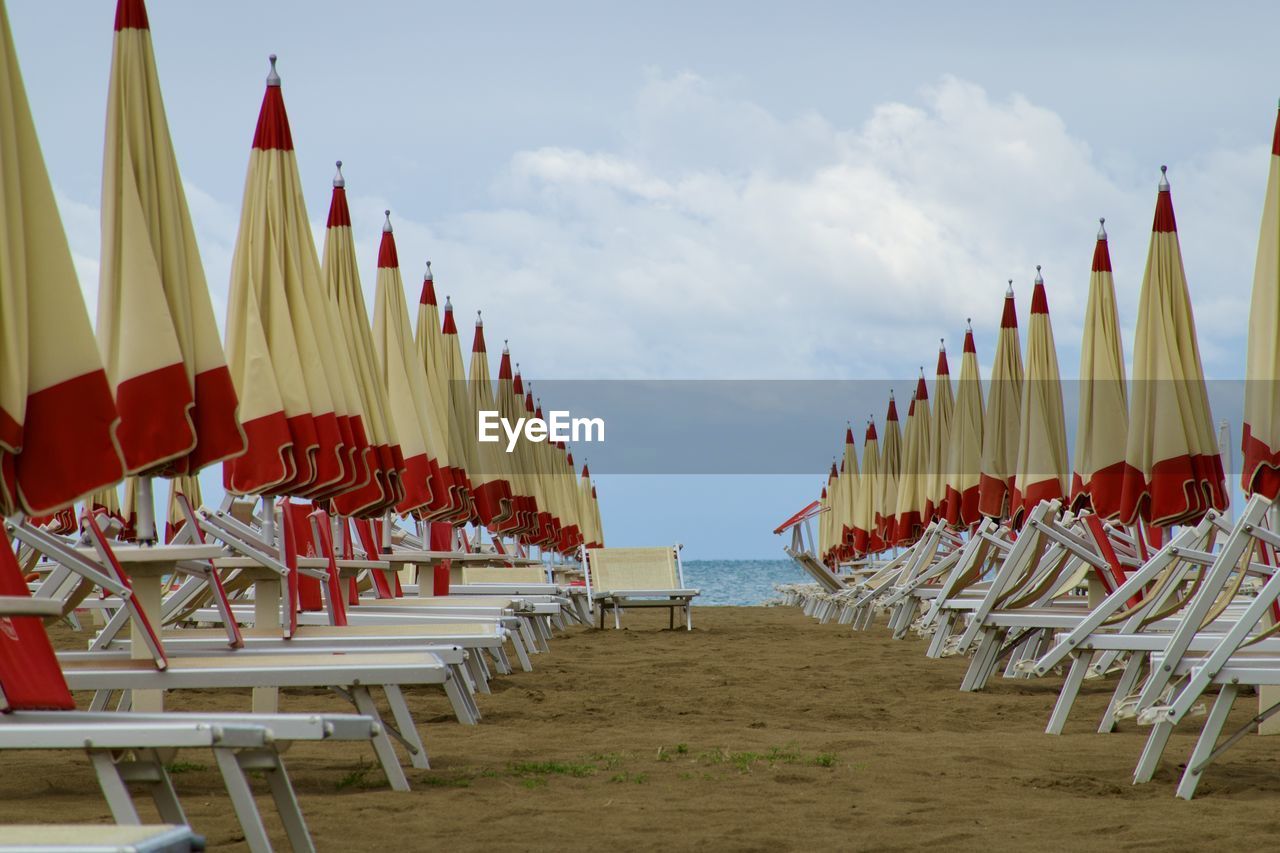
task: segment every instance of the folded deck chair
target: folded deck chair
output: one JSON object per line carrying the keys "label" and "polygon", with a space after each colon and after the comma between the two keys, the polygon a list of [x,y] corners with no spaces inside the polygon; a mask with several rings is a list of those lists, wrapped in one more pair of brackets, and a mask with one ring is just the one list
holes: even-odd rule
{"label": "folded deck chair", "polygon": [[701,591],[685,587],[679,553],[681,545],[671,547],[586,549],[586,566],[593,599],[600,608],[600,628],[604,626],[605,609],[612,609],[616,628],[621,628],[620,613],[626,607],[667,607],[670,615],[669,627],[674,628],[676,609],[683,609],[687,631],[692,629],[691,602]]}
{"label": "folded deck chair", "polygon": [[255,852],[271,849],[247,776],[249,770],[263,771],[292,846],[299,851],[314,849],[284,764],[275,748],[276,731],[286,740],[320,740],[330,736],[371,738],[376,727],[370,718],[347,715],[106,714],[78,711],[40,617],[55,611],[50,602],[31,599],[5,534],[0,531],[0,661],[0,749],[83,749],[89,756],[110,809],[118,822],[135,826],[140,823],[128,783],[146,784],[163,820],[177,824],[187,823],[161,752],[179,748],[211,748],[248,844]]}

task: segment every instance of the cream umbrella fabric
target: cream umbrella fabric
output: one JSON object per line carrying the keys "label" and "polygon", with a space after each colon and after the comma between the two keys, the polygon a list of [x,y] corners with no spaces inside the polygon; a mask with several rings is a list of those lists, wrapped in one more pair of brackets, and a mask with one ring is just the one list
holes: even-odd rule
{"label": "cream umbrella fabric", "polygon": [[[524,537],[532,533],[536,518],[536,511],[528,478],[529,456],[533,444],[520,438],[506,456],[507,468],[512,491],[512,516],[498,528],[503,532],[519,537]],[[500,358],[495,398],[501,416],[514,425],[523,415],[523,399],[516,399],[514,388],[514,372],[508,342],[505,340]],[[576,502],[580,491],[580,484],[576,484],[574,493]]]}
{"label": "cream umbrella fabric", "polygon": [[928,478],[928,441],[931,425],[927,387],[922,370],[909,407],[902,445],[893,536],[890,544],[909,545],[917,539],[922,529],[922,514],[925,499],[924,488]]}
{"label": "cream umbrella fabric", "polygon": [[1221,511],[1227,504],[1224,476],[1207,395],[1168,181],[1162,168],[1151,241],[1140,298],[1134,346],[1133,381],[1120,513],[1121,521],[1130,525],[1140,519],[1156,527],[1196,523],[1210,507]]}
{"label": "cream umbrella fabric", "polygon": [[595,527],[595,519],[593,493],[588,465],[584,462],[581,476],[578,483],[579,491],[579,514],[581,525],[583,544],[588,548],[599,547],[600,538]]}
{"label": "cream umbrella fabric", "polygon": [[1088,508],[1104,519],[1115,520],[1119,516],[1128,427],[1127,390],[1122,342],[1105,221],[1101,219],[1091,267],[1080,363],[1080,394],[1070,506],[1077,511]]}
{"label": "cream umbrella fabric", "polygon": [[[232,268],[226,328],[226,355],[241,406],[240,417],[249,444],[244,455],[224,464],[224,485],[230,493],[307,495],[336,486],[344,479],[341,438],[324,359],[301,291],[318,282],[319,274],[312,240],[279,79],[273,56],[253,141]],[[314,282],[302,281],[313,271]]]}
{"label": "cream umbrella fabric", "polygon": [[827,487],[825,485],[821,491],[819,502],[819,515],[817,555],[820,560],[826,563],[830,549],[830,516]]}
{"label": "cream umbrella fabric", "polygon": [[51,513],[121,479],[125,469],[115,433],[118,417],[112,392],[91,327],[30,112],[5,9],[0,2],[0,484],[0,514],[40,516]]}
{"label": "cream umbrella fabric", "polygon": [[1010,515],[1018,525],[1026,514],[1042,501],[1066,498],[1070,470],[1066,446],[1065,419],[1060,374],[1045,288],[1040,267],[1036,267],[1028,331],[1026,368],[1020,408],[1018,450],[1013,491],[1010,501]]}
{"label": "cream umbrella fabric", "polygon": [[469,488],[465,466],[465,452],[461,432],[452,421],[451,387],[452,376],[438,308],[431,265],[428,260],[420,295],[415,340],[419,359],[425,367],[429,399],[432,405],[436,427],[441,431],[441,439],[443,474],[450,487],[450,508],[441,514],[441,520],[454,522],[465,521],[469,514]]}
{"label": "cream umbrella fabric", "polygon": [[859,465],[851,425],[847,423],[840,476],[840,522],[841,546],[847,546],[847,551],[851,551],[854,539],[858,486],[860,478]]}
{"label": "cream umbrella fabric", "polygon": [[378,373],[375,347],[361,283],[341,161],[338,161],[327,222],[321,269],[326,292],[339,326],[336,339],[349,355],[354,378],[354,393],[362,416],[359,423],[362,436],[354,436],[366,449],[366,464],[372,473],[364,485],[348,489],[333,498],[334,511],[342,515],[360,517],[379,517],[404,499],[404,459],[393,428],[386,388]]}
{"label": "cream umbrella fabric", "polygon": [[561,445],[563,469],[560,477],[565,524],[562,528],[558,550],[567,555],[582,544],[582,529],[577,494],[576,471],[572,453],[566,445]]}
{"label": "cream umbrella fabric", "polygon": [[597,537],[595,544],[589,543],[589,547],[605,547],[605,539],[603,531],[602,513],[599,500],[597,487],[593,480],[591,490],[594,530]]}
{"label": "cream umbrella fabric", "polygon": [[242,453],[246,442],[237,417],[237,398],[222,348],[164,109],[144,0],[120,0],[117,7],[108,99],[103,171],[97,337],[121,418],[118,435],[128,471],[174,476]]}
{"label": "cream umbrella fabric", "polygon": [[467,516],[462,522],[478,518],[475,504],[476,474],[479,470],[478,447],[476,440],[476,418],[470,402],[470,387],[467,381],[460,342],[450,297],[446,297],[441,325],[442,353],[446,362],[444,374],[448,382],[450,435],[456,436],[460,450],[454,458],[454,464],[465,469],[468,488],[468,505]]}
{"label": "cream umbrella fabric", "polygon": [[979,510],[979,489],[984,427],[984,408],[982,384],[973,333],[970,324],[965,333],[957,395],[953,411],[946,465],[946,497],[945,520],[952,526],[969,526],[978,522],[981,517]]}
{"label": "cream umbrella fabric", "polygon": [[190,475],[182,475],[171,480],[167,512],[167,519],[164,537],[164,542],[170,542],[179,531],[185,526],[186,518],[178,499],[180,495],[185,497],[193,509],[200,507],[203,501],[198,477]]}
{"label": "cream umbrella fabric", "polygon": [[385,388],[390,406],[391,421],[404,458],[404,496],[396,509],[402,513],[416,512],[428,514],[448,505],[448,486],[440,475],[439,467],[432,465],[441,433],[433,428],[426,386],[426,375],[418,356],[412,333],[391,222],[387,210],[379,250],[374,316],[374,349],[379,377]]}
{"label": "cream umbrella fabric", "polygon": [[1280,115],[1278,115],[1274,133],[1257,250],[1251,303],[1245,377],[1242,486],[1247,496],[1256,493],[1274,500],[1280,492],[1280,399],[1277,395],[1277,380],[1280,376]]}
{"label": "cream umbrella fabric", "polygon": [[475,413],[472,428],[476,443],[476,470],[469,472],[473,485],[473,498],[478,518],[482,526],[491,527],[504,523],[514,511],[512,489],[508,477],[507,459],[500,442],[479,442],[478,418],[481,412],[497,412],[498,408],[494,398],[481,317],[478,311],[468,376],[471,411]]}
{"label": "cream umbrella fabric", "polygon": [[922,521],[926,524],[945,515],[945,508],[951,427],[954,405],[954,398],[945,346],[941,341],[936,369],[928,449],[927,469],[928,479],[926,484],[925,505]]}
{"label": "cream umbrella fabric", "polygon": [[1023,373],[1013,289],[1011,280],[1005,298],[984,419],[979,489],[979,513],[995,519],[1005,518],[1011,511],[1010,498],[1017,461]]}
{"label": "cream umbrella fabric", "polygon": [[857,498],[855,504],[855,516],[853,548],[855,554],[865,554],[877,549],[873,547],[875,524],[875,511],[879,471],[879,459],[878,442],[874,420],[869,420],[865,431]]}
{"label": "cream umbrella fabric", "polygon": [[876,536],[872,550],[879,551],[891,546],[895,532],[895,515],[897,507],[898,480],[902,457],[902,439],[895,399],[891,390],[884,427],[884,435],[880,445],[879,472],[877,485]]}

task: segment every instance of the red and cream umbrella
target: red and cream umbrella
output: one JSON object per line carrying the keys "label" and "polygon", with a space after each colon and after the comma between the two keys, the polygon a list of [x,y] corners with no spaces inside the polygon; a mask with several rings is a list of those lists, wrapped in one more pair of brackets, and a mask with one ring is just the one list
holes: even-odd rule
{"label": "red and cream umbrella", "polygon": [[337,339],[349,355],[354,377],[354,391],[362,416],[360,427],[368,465],[373,475],[361,486],[349,489],[334,497],[334,509],[344,516],[379,517],[404,498],[404,459],[392,425],[386,390],[378,372],[374,342],[362,290],[344,178],[338,160],[327,224],[322,263],[322,273],[328,298],[334,310],[340,331]]}
{"label": "red and cream umbrella", "polygon": [[855,517],[853,537],[853,549],[855,554],[865,554],[875,549],[872,542],[875,525],[875,510],[879,469],[879,458],[878,443],[874,421],[869,419],[865,433],[860,475],[858,482],[858,493],[855,503]]}
{"label": "red and cream umbrella", "polygon": [[1223,470],[1214,432],[1177,232],[1169,184],[1162,168],[1151,241],[1141,293],[1134,345],[1133,382],[1120,512],[1120,519],[1129,525],[1140,519],[1157,528],[1197,522],[1208,508],[1225,509],[1227,501]]}
{"label": "red and cream umbrella", "polygon": [[246,442],[237,417],[237,399],[220,340],[163,105],[144,0],[120,0],[117,6],[107,112],[102,193],[102,229],[97,334],[107,373],[111,379],[121,420],[117,434],[129,472],[172,477],[242,453]]}
{"label": "red and cream umbrella", "polygon": [[581,520],[583,543],[587,548],[596,548],[603,547],[602,541],[603,537],[599,527],[599,517],[588,465],[584,462],[579,483],[579,516]]}
{"label": "red and cream umbrella", "polygon": [[1080,399],[1070,506],[1077,511],[1088,508],[1104,519],[1113,520],[1119,517],[1128,427],[1127,392],[1122,343],[1105,221],[1101,219],[1093,256],[1081,351]]}
{"label": "red and cream umbrella", "polygon": [[469,487],[465,466],[466,453],[461,433],[452,422],[451,388],[452,376],[438,309],[431,263],[427,262],[419,303],[415,340],[419,359],[425,367],[429,400],[432,404],[437,428],[441,430],[446,479],[451,487],[449,510],[441,514],[443,520],[465,523],[470,514]]}
{"label": "red and cream umbrella", "polygon": [[454,459],[454,464],[465,469],[468,486],[468,514],[464,522],[478,517],[475,501],[475,491],[477,484],[475,473],[479,471],[478,446],[476,439],[476,418],[470,402],[470,388],[466,378],[461,346],[450,298],[446,296],[441,327],[442,346],[441,351],[446,363],[443,373],[448,382],[449,404],[449,426],[451,436],[455,436],[460,446],[460,452]]}
{"label": "red and cream umbrella", "polygon": [[169,542],[181,531],[187,521],[185,513],[179,500],[179,496],[184,496],[191,507],[198,507],[203,502],[198,477],[191,475],[182,475],[171,480],[164,542]]}
{"label": "red and cream umbrella", "polygon": [[979,486],[983,439],[984,411],[982,384],[971,324],[965,334],[957,396],[953,412],[947,455],[945,488],[946,492],[945,520],[952,526],[968,526],[979,522]]}
{"label": "red and cream umbrella", "polygon": [[1019,525],[1024,515],[1042,501],[1066,498],[1069,472],[1061,382],[1045,287],[1038,265],[1032,297],[1028,334],[1026,369],[1021,397],[1018,449],[1013,492],[1010,501],[1010,515]]}
{"label": "red and cream umbrella", "polygon": [[883,439],[880,448],[875,524],[876,528],[872,551],[880,551],[893,545],[895,530],[895,516],[897,504],[898,480],[902,458],[902,438],[894,396],[891,390],[886,416]]}
{"label": "red and cream umbrella", "polygon": [[909,545],[919,537],[922,527],[922,513],[925,501],[924,488],[928,478],[927,462],[928,441],[931,424],[927,387],[921,370],[908,412],[902,447],[897,493],[897,504],[892,545]]}
{"label": "red and cream umbrella", "polygon": [[978,509],[982,515],[996,519],[1005,518],[1012,510],[1010,500],[1017,460],[1023,372],[1013,290],[1011,280],[1005,297],[983,426]]}
{"label": "red and cream umbrella", "polygon": [[118,416],[110,385],[89,321],[27,101],[6,13],[0,4],[0,484],[0,514],[45,515],[68,506],[92,492],[120,481],[125,467],[116,435]]}
{"label": "red and cream umbrella", "polygon": [[[512,488],[512,516],[498,528],[503,532],[522,538],[533,532],[536,521],[537,510],[528,474],[530,468],[529,455],[533,445],[529,442],[520,439],[506,456],[510,483]],[[495,400],[502,417],[513,425],[524,416],[524,402],[522,397],[517,398],[514,388],[514,372],[508,342],[505,341],[500,359]],[[581,489],[575,486],[575,498]]]}
{"label": "red and cream umbrella", "polygon": [[1273,500],[1280,494],[1280,401],[1277,397],[1277,379],[1280,375],[1280,115],[1278,115],[1274,133],[1256,260],[1249,324],[1244,405],[1242,486],[1246,494],[1260,494]]}
{"label": "red and cream umbrella", "polygon": [[597,539],[595,545],[590,547],[605,547],[605,540],[603,532],[602,514],[600,506],[596,484],[593,482],[591,488],[591,495],[594,529]]}
{"label": "red and cream umbrella", "polygon": [[577,496],[576,469],[571,451],[564,444],[558,444],[562,453],[561,460],[564,466],[559,478],[562,497],[563,515],[565,523],[562,529],[558,547],[561,553],[568,554],[583,543],[583,533]]}
{"label": "red and cream umbrella", "polygon": [[400,513],[418,512],[427,516],[448,506],[450,489],[440,473],[435,446],[442,434],[433,428],[426,391],[426,376],[414,343],[390,218],[387,210],[379,250],[374,316],[374,347],[379,378],[384,385],[390,406],[391,422],[401,448],[405,464],[404,484],[405,495],[396,508]]}
{"label": "red and cream umbrella", "polygon": [[954,399],[944,341],[940,345],[935,381],[927,462],[928,480],[926,486],[925,507],[922,519],[925,524],[945,515],[946,490],[951,427],[954,405]]}
{"label": "red and cream umbrella", "polygon": [[847,546],[846,550],[851,550],[853,545],[857,503],[857,495],[860,478],[859,466],[851,424],[847,424],[839,482],[840,500],[839,508],[841,545]]}
{"label": "red and cream umbrella", "polygon": [[[473,419],[470,434],[475,436],[477,469],[469,472],[473,486],[473,498],[479,523],[486,527],[493,527],[506,521],[514,511],[512,489],[508,477],[507,455],[502,448],[502,442],[479,442],[478,420]],[[477,311],[477,316],[468,381],[470,396],[470,407],[476,418],[483,412],[498,412],[494,398],[481,317]]]}
{"label": "red and cream umbrella", "polygon": [[253,141],[232,268],[226,329],[226,356],[241,404],[241,420],[249,443],[244,455],[224,464],[224,486],[234,494],[326,494],[346,480],[343,442],[326,369],[332,357],[322,357],[305,291],[319,288],[319,271],[298,175],[292,137],[273,56]]}

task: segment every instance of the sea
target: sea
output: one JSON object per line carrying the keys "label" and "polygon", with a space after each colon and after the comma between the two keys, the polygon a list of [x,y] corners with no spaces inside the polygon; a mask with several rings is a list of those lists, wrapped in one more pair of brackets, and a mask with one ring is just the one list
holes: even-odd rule
{"label": "sea", "polygon": [[790,559],[776,560],[683,560],[684,582],[689,587],[699,589],[702,593],[695,601],[695,606],[758,606],[779,598],[774,586],[781,583],[804,583],[808,577]]}

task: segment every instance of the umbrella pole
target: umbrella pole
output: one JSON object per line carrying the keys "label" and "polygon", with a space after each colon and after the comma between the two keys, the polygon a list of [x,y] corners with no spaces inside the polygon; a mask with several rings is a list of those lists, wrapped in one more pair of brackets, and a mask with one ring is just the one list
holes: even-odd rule
{"label": "umbrella pole", "polygon": [[137,541],[142,544],[153,544],[157,542],[152,482],[152,478],[148,476],[140,476],[137,480],[137,505],[135,506],[136,524],[135,528]]}
{"label": "umbrella pole", "polygon": [[274,547],[275,534],[274,513],[274,508],[272,500],[270,496],[265,495],[261,496],[263,512],[263,518],[261,527],[263,538],[270,546]]}

